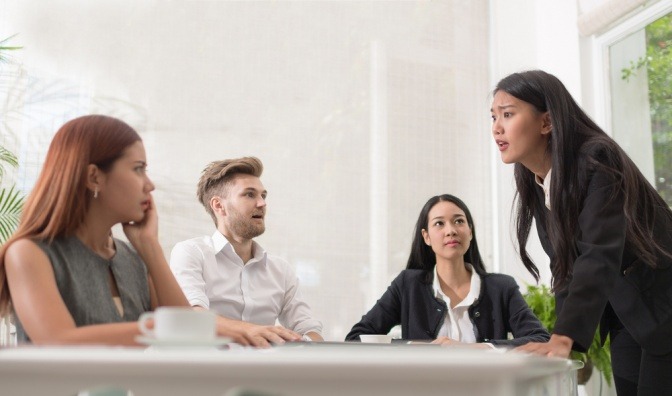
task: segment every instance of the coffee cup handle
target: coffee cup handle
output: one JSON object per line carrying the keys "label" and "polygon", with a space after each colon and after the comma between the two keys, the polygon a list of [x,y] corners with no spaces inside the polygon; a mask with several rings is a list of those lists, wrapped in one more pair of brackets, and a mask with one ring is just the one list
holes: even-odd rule
{"label": "coffee cup handle", "polygon": [[138,320],[138,326],[141,332],[145,335],[150,337],[154,337],[154,330],[147,327],[147,322],[154,319],[154,312],[145,312],[140,315],[140,316]]}

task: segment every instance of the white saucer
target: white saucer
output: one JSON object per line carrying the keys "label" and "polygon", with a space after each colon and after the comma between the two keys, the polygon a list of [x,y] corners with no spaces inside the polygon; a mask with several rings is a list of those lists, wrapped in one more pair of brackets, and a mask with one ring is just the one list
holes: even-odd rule
{"label": "white saucer", "polygon": [[233,341],[229,338],[223,337],[218,337],[214,339],[205,339],[183,340],[159,339],[146,336],[138,336],[134,339],[139,343],[150,346],[173,347],[214,347],[224,345]]}

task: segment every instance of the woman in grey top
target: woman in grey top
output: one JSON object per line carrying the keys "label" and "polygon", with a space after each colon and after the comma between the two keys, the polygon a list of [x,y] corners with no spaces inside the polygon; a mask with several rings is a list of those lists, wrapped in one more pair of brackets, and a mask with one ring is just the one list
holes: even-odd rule
{"label": "woman in grey top", "polygon": [[[52,141],[41,173],[24,207],[19,229],[0,251],[0,313],[6,314],[12,309],[19,320],[18,330],[20,341],[30,340],[37,344],[67,344],[84,343],[133,345],[139,332],[136,321],[141,313],[159,306],[189,306],[167,264],[158,241],[157,216],[151,193],[155,187],[146,174],[146,157],[143,144],[138,134],[129,126],[121,121],[110,117],[94,115],[77,118],[62,126]],[[111,236],[111,227],[121,222],[130,245]]]}

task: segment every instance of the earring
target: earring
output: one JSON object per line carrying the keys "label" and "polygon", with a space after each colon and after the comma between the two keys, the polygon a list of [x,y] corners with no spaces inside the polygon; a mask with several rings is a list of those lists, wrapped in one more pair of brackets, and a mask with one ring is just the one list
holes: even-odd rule
{"label": "earring", "polygon": [[98,187],[95,187],[94,192],[93,198],[96,199],[97,199],[98,195]]}

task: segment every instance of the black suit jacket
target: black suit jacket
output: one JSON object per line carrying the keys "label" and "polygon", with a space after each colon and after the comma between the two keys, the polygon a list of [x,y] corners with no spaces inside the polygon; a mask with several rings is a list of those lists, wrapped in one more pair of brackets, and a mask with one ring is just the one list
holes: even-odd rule
{"label": "black suit jacket", "polygon": [[[650,353],[672,353],[672,259],[658,253],[657,269],[653,268],[640,260],[626,239],[626,218],[623,207],[623,196],[611,177],[602,172],[595,172],[589,177],[586,197],[581,204],[575,241],[578,255],[572,267],[572,275],[567,287],[556,295],[557,321],[553,332],[574,339],[574,349],[584,351],[589,348],[601,318],[609,304],[618,318],[639,344]],[[548,256],[553,258],[553,251],[546,228],[546,220],[550,213],[544,206],[543,190],[539,188],[537,192],[538,209],[534,216],[541,243]],[[672,223],[662,207],[656,211],[656,218],[653,234],[657,244],[672,251]],[[601,331],[605,334],[609,330],[610,320],[602,320]]]}
{"label": "black suit jacket", "polygon": [[[345,340],[359,340],[359,334],[386,334],[395,326],[401,324],[403,340],[434,340],[443,322],[447,307],[445,303],[436,299],[433,293],[431,281],[427,282],[427,272],[420,270],[403,270],[392,283],[375,305],[352,329]],[[551,337],[526,304],[514,279],[510,276],[499,274],[487,274],[481,277],[481,290],[477,301],[469,307],[469,315],[473,324],[477,342],[487,342],[497,345],[517,346],[530,342],[545,342]],[[515,339],[508,340],[507,335],[510,331]]]}

